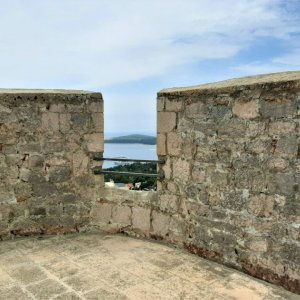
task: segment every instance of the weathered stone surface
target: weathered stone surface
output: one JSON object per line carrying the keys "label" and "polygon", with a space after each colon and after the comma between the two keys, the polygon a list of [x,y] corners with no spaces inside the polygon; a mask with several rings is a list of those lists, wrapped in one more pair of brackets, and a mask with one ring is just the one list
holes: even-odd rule
{"label": "weathered stone surface", "polygon": [[[166,175],[158,191],[159,209],[165,212],[172,221],[169,225],[168,239],[179,244],[183,242],[189,250],[202,256],[232,265],[260,278],[283,285],[287,288],[300,291],[298,286],[300,269],[296,267],[296,272],[287,270],[295,269],[294,264],[298,262],[294,253],[300,252],[293,241],[300,239],[292,225],[300,223],[299,191],[300,187],[299,146],[299,102],[300,72],[291,72],[250,77],[186,88],[167,89],[158,93],[158,99],[164,99],[164,112],[171,111],[170,105],[177,103],[172,109],[177,115],[177,126],[165,131],[167,148],[166,161],[164,168]],[[174,199],[179,199],[177,210]],[[178,141],[177,137],[182,137],[182,142]]]}
{"label": "weathered stone surface", "polygon": [[89,172],[89,170],[88,168],[90,159],[84,151],[79,151],[73,154],[73,174],[76,176]]}
{"label": "weathered stone surface", "polygon": [[176,113],[174,112],[158,112],[157,117],[157,127],[158,133],[164,133],[172,131],[175,128],[176,124]]}
{"label": "weathered stone surface", "polygon": [[161,211],[171,213],[175,213],[178,211],[179,205],[178,197],[176,195],[168,194],[164,194],[160,196],[160,207]]}
{"label": "weathered stone surface", "polygon": [[114,222],[119,224],[122,226],[127,226],[131,225],[131,209],[127,206],[114,206],[112,210],[112,218]]}
{"label": "weathered stone surface", "polygon": [[67,113],[63,113],[59,114],[59,126],[60,132],[65,133],[66,133],[70,130],[71,122],[71,114]]}
{"label": "weathered stone surface", "polygon": [[178,112],[182,110],[183,106],[183,104],[181,100],[171,101],[167,99],[166,100],[166,111]]}
{"label": "weathered stone surface", "polygon": [[92,222],[95,223],[102,222],[107,223],[111,220],[112,214],[112,205],[107,203],[96,203],[93,208],[91,214]]}
{"label": "weathered stone surface", "polygon": [[153,211],[152,216],[152,233],[155,235],[160,236],[164,236],[168,233],[170,220],[170,217],[167,215],[159,212]]}
{"label": "weathered stone surface", "polygon": [[[298,300],[298,296],[273,285],[265,283],[235,270],[207,260],[189,254],[181,250],[161,243],[142,240],[119,235],[106,235],[97,233],[83,233],[68,235],[58,235],[41,239],[30,237],[20,244],[20,240],[8,241],[1,242],[0,271],[0,294],[2,299],[20,299],[24,300],[35,299],[74,300],[83,299],[116,299],[120,300],[131,299],[234,299],[261,299]],[[200,254],[200,249],[191,246],[190,250]],[[21,254],[14,252],[17,247]],[[31,284],[24,284],[25,280]]]}
{"label": "weathered stone surface", "polygon": [[104,145],[103,134],[95,133],[91,134],[85,135],[85,139],[87,144],[87,148],[89,152],[103,152],[104,150]]}
{"label": "weathered stone surface", "polygon": [[190,176],[190,163],[187,161],[180,158],[180,159],[175,160],[173,163],[173,177],[175,181],[180,181],[181,183],[185,183],[189,180]]}
{"label": "weathered stone surface", "polygon": [[71,171],[69,167],[61,166],[57,166],[49,168],[49,182],[54,182],[58,183],[68,181],[71,177]]}
{"label": "weathered stone surface", "polygon": [[247,101],[249,102],[243,101],[236,101],[233,106],[232,110],[235,115],[243,119],[253,119],[257,117],[258,115],[258,103],[255,101]]}
{"label": "weathered stone surface", "polygon": [[140,230],[145,233],[149,232],[150,228],[150,209],[141,208],[137,207],[133,207],[132,210],[132,223],[133,229],[137,229]]}
{"label": "weathered stone surface", "polygon": [[[96,199],[96,190],[100,191],[103,186],[94,176],[90,176],[90,155],[84,136],[93,137],[87,140],[91,143],[90,148],[97,148],[93,142],[98,138],[103,144],[103,136],[96,132],[103,132],[101,125],[102,98],[100,94],[77,91],[10,90],[5,93],[0,89],[0,208],[1,213],[0,238],[13,234],[27,235],[45,231],[61,232],[74,231],[76,227],[85,226],[89,220],[89,208]],[[100,118],[100,122],[90,122],[96,114]],[[84,176],[85,184],[79,184],[79,177]],[[97,111],[90,111],[91,107]],[[5,119],[5,126],[1,123]],[[5,113],[2,118],[1,111]],[[5,219],[6,225],[2,225]]]}
{"label": "weathered stone surface", "polygon": [[58,131],[59,129],[59,115],[58,113],[54,113],[48,112],[42,114],[42,128],[46,131]]}
{"label": "weathered stone surface", "polygon": [[250,212],[260,217],[268,217],[272,215],[275,202],[273,197],[264,194],[261,194],[251,197],[250,201],[248,205],[249,209]]}
{"label": "weathered stone surface", "polygon": [[157,155],[165,155],[167,154],[166,149],[166,135],[164,134],[158,134],[157,137]]}
{"label": "weathered stone surface", "polygon": [[180,154],[182,149],[182,140],[181,136],[177,133],[173,132],[169,132],[167,136],[167,144],[168,154],[176,156]]}
{"label": "weathered stone surface", "polygon": [[157,101],[157,111],[160,112],[164,110],[165,106],[165,99],[163,98],[158,98]]}

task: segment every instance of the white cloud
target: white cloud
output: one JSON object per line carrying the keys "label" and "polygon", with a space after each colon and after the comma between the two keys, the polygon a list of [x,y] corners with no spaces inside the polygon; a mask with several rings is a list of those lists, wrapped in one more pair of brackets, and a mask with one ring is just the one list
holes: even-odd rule
{"label": "white cloud", "polygon": [[295,17],[288,16],[279,8],[280,0],[213,0],[116,0],[112,1],[80,0],[31,0],[23,1],[12,0],[1,5],[0,18],[0,86],[78,88],[93,89],[119,83],[167,73],[172,67],[212,58],[226,58],[231,57],[248,45],[257,37],[266,36],[288,39],[290,34],[299,31]]}
{"label": "white cloud", "polygon": [[300,68],[300,48],[296,48],[290,52],[285,54],[278,57],[276,57],[272,60],[274,63],[286,65],[288,66]]}
{"label": "white cloud", "polygon": [[289,52],[279,56],[271,58],[267,61],[255,61],[250,63],[244,64],[239,65],[231,69],[239,72],[239,76],[248,75],[253,75],[257,74],[270,73],[286,71],[300,71],[300,48],[296,48]]}

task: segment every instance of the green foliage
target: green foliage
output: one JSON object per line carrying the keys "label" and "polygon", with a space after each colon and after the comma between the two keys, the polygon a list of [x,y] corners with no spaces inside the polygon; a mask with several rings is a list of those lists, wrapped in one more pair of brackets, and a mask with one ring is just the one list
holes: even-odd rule
{"label": "green foliage", "polygon": [[[141,176],[123,175],[117,175],[105,174],[104,177],[106,182],[112,179],[116,182],[123,183],[132,183],[143,182],[142,186],[145,188],[154,188],[156,185],[156,178],[154,177]],[[131,172],[146,173],[156,173],[157,171],[157,167],[156,163],[131,163],[133,164],[121,165],[110,168],[105,169],[105,170],[114,171]]]}

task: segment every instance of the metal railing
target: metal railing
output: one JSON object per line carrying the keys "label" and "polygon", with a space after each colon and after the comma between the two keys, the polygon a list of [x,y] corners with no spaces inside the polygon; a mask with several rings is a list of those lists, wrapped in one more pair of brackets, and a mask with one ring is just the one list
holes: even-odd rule
{"label": "metal railing", "polygon": [[[155,177],[161,180],[165,177],[162,171],[157,173],[151,173],[135,172],[115,171],[103,170],[102,167],[95,167],[94,166],[93,171],[95,175],[101,174],[120,175],[142,176],[149,177]],[[145,160],[137,159],[117,158],[104,158],[100,153],[99,155],[95,154],[93,157],[93,160],[98,161],[111,161],[130,162],[151,163],[163,164],[166,162],[163,160]]]}

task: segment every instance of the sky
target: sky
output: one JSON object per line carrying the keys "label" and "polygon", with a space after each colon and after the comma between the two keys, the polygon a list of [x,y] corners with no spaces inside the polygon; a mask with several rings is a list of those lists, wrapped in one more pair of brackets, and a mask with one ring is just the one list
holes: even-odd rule
{"label": "sky", "polygon": [[251,75],[292,70],[300,70],[300,0],[92,0],[0,0],[0,88],[40,88],[79,89],[102,92],[104,100],[105,133],[156,133],[156,93],[163,88],[192,85]]}

